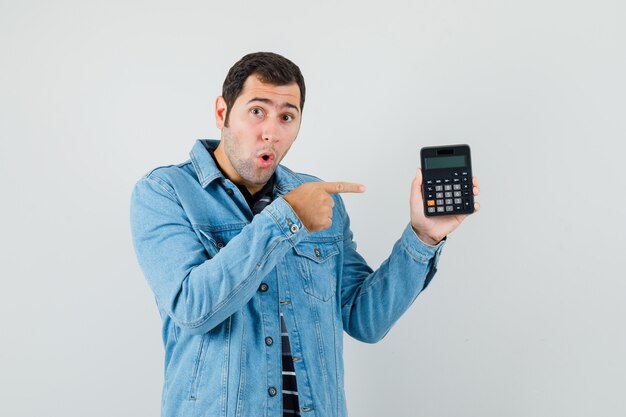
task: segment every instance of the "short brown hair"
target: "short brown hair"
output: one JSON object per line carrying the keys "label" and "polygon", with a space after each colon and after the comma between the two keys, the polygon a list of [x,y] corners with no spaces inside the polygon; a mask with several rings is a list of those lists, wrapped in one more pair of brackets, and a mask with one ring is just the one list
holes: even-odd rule
{"label": "short brown hair", "polygon": [[279,86],[286,85],[294,82],[298,85],[300,92],[300,111],[302,111],[305,100],[305,85],[303,76],[298,66],[291,61],[284,57],[275,53],[267,52],[257,52],[248,54],[243,57],[231,67],[223,83],[222,96],[227,105],[227,109],[225,119],[225,126],[228,126],[228,122],[230,111],[237,97],[241,94],[245,82],[249,76],[254,75],[258,77],[261,82]]}

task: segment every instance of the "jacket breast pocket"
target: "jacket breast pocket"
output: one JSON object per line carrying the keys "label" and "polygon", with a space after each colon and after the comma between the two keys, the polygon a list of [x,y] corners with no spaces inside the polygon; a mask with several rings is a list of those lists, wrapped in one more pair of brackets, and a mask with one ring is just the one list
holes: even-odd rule
{"label": "jacket breast pocket", "polygon": [[328,301],[335,295],[337,283],[337,264],[339,256],[339,248],[336,242],[300,242],[294,248],[296,253],[295,260],[297,267],[297,271],[300,276],[304,291],[311,296],[322,301]]}
{"label": "jacket breast pocket", "polygon": [[240,233],[242,229],[246,224],[239,223],[235,224],[230,224],[217,226],[199,225],[193,225],[197,232],[209,258],[213,258],[219,251],[225,247],[227,243]]}

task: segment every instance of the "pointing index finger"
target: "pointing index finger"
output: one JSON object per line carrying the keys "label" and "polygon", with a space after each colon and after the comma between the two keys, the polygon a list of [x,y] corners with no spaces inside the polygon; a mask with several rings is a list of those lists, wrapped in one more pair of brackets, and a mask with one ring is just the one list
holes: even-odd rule
{"label": "pointing index finger", "polygon": [[341,193],[361,193],[365,191],[365,186],[361,184],[348,182],[320,182],[320,187],[325,191],[330,194]]}

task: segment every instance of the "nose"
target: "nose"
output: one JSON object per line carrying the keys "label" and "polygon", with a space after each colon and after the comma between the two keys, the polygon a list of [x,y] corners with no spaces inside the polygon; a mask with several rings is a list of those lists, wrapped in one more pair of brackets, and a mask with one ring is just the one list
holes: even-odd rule
{"label": "nose", "polygon": [[275,143],[278,139],[278,122],[271,120],[266,120],[263,127],[262,133],[262,137],[263,141],[268,142]]}

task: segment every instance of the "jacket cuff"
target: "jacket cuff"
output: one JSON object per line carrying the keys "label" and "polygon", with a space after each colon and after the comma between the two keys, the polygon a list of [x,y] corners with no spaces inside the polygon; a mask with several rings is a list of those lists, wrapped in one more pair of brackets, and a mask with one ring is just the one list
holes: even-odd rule
{"label": "jacket cuff", "polygon": [[291,207],[282,197],[278,197],[260,213],[270,217],[278,226],[289,242],[294,246],[310,233],[303,224]]}
{"label": "jacket cuff", "polygon": [[416,260],[423,263],[427,263],[433,260],[433,266],[437,266],[438,259],[447,239],[447,237],[434,246],[424,243],[417,235],[409,222],[402,235],[401,241],[406,251]]}

